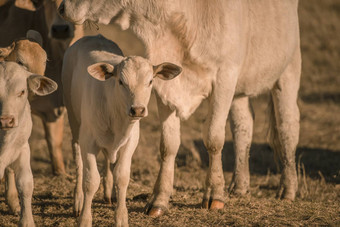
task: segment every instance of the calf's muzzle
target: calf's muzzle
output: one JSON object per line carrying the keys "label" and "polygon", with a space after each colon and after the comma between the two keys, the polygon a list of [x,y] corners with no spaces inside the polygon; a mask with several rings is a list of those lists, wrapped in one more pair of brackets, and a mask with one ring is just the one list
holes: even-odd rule
{"label": "calf's muzzle", "polygon": [[129,116],[134,117],[144,117],[146,112],[146,108],[142,106],[132,106],[130,109],[130,111]]}
{"label": "calf's muzzle", "polygon": [[1,116],[0,117],[0,129],[4,130],[12,128],[15,126],[15,121],[14,116],[10,115],[3,115]]}

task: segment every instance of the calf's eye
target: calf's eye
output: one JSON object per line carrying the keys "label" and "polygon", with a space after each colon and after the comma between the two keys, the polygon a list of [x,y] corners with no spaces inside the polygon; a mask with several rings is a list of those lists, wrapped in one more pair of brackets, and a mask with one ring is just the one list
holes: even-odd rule
{"label": "calf's eye", "polygon": [[17,62],[18,64],[23,66],[24,64],[20,61]]}
{"label": "calf's eye", "polygon": [[22,97],[25,93],[25,90],[22,90],[18,95],[18,97]]}
{"label": "calf's eye", "polygon": [[122,85],[123,85],[123,83],[119,78],[119,84]]}

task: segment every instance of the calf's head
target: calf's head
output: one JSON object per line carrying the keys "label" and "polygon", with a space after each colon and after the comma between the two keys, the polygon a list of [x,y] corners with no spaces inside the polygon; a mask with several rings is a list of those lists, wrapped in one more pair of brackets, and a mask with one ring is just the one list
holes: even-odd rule
{"label": "calf's head", "polygon": [[0,48],[0,61],[12,61],[16,62],[24,67],[29,71],[36,74],[43,75],[46,67],[47,55],[43,48],[41,47],[42,43],[42,39],[41,35],[37,32],[30,29],[27,33],[27,38],[18,40],[13,42],[9,47]]}
{"label": "calf's head", "polygon": [[159,78],[163,80],[171,80],[181,73],[181,67],[171,63],[164,63],[154,66],[148,60],[141,57],[134,56],[125,58],[122,62],[114,66],[108,63],[97,63],[88,67],[88,71],[91,76],[99,80],[104,81],[110,78],[114,78],[114,88],[119,97],[114,97],[115,101],[122,102],[125,106],[127,115],[134,119],[138,119],[147,116],[148,112],[147,107],[150,97],[154,78]]}
{"label": "calf's head", "polygon": [[17,127],[19,123],[28,104],[28,97],[32,95],[46,95],[51,93],[57,89],[57,84],[53,81],[47,77],[31,73],[24,69],[24,67],[14,62],[0,62],[0,130],[8,130]]}

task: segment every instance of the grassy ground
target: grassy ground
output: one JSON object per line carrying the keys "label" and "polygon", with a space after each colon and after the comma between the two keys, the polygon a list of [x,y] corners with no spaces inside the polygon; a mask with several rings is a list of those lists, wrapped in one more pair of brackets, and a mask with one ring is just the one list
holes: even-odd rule
{"label": "grassy ground", "polygon": [[[299,105],[301,113],[301,130],[297,156],[299,176],[299,192],[296,201],[292,202],[275,200],[275,194],[280,181],[273,159],[273,155],[266,141],[266,95],[252,100],[256,115],[253,140],[250,157],[251,182],[250,195],[243,198],[228,198],[224,209],[220,211],[209,211],[200,208],[207,165],[207,155],[201,139],[201,128],[207,108],[207,103],[203,103],[194,115],[187,121],[182,124],[182,144],[176,161],[175,184],[169,212],[160,218],[151,218],[143,214],[143,209],[150,194],[158,173],[160,156],[158,143],[160,135],[157,111],[154,98],[150,101],[150,116],[143,120],[141,126],[141,139],[132,163],[131,181],[129,186],[127,204],[129,212],[129,222],[131,226],[280,226],[284,225],[295,226],[340,226],[340,64],[340,36],[340,3],[336,0],[300,0],[301,43],[303,63]],[[34,175],[35,185],[33,200],[33,214],[37,226],[76,226],[76,220],[72,215],[72,209],[74,178],[52,177],[49,158],[40,120],[34,118],[36,125],[31,138],[32,152],[32,167]],[[102,185],[95,197],[92,208],[94,226],[109,226],[114,224],[114,207],[103,203],[103,190]],[[137,42],[127,43],[126,40],[132,41],[127,34],[117,37],[110,28],[101,26],[99,31],[111,37],[118,42],[126,54],[142,53],[143,51]],[[228,129],[223,155],[226,186],[230,183],[233,169],[233,150],[231,136]],[[0,190],[0,226],[15,226],[19,217],[10,215],[4,201],[4,185],[1,181]],[[71,149],[69,129],[66,122],[64,149],[67,170],[73,177],[75,172]],[[98,159],[99,169],[103,169],[102,155]],[[134,50],[126,49],[132,46]],[[98,32],[94,29],[91,33]]]}

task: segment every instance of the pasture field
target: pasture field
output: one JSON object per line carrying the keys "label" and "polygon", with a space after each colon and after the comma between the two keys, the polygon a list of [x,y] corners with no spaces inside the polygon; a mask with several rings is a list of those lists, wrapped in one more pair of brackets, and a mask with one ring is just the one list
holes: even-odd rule
{"label": "pasture field", "polygon": [[[182,124],[182,143],[176,161],[174,188],[168,213],[158,218],[151,218],[143,213],[147,200],[151,193],[158,173],[160,156],[159,149],[160,129],[155,98],[150,99],[149,116],[141,121],[141,136],[139,145],[133,157],[130,183],[127,198],[130,226],[311,226],[340,226],[340,17],[340,2],[336,0],[300,0],[299,14],[300,18],[301,46],[303,63],[299,103],[301,115],[300,141],[297,150],[297,158],[299,177],[299,191],[295,202],[281,201],[274,198],[279,184],[279,175],[273,157],[273,153],[266,142],[267,122],[267,94],[252,99],[255,112],[255,120],[253,141],[250,153],[251,186],[249,195],[242,198],[228,197],[224,209],[219,211],[211,211],[200,208],[208,162],[207,155],[201,137],[201,129],[207,110],[207,103],[203,102],[194,115]],[[38,117],[34,117],[35,126],[30,140],[32,152],[31,161],[34,176],[33,215],[37,226],[76,226],[76,218],[72,215],[73,191],[75,183],[75,166],[72,155],[70,130],[66,120],[63,149],[64,158],[69,177],[56,177],[52,175],[49,155],[43,133],[43,127]],[[114,212],[115,204],[109,205],[103,201],[103,189],[102,184],[95,196],[92,207],[93,219],[93,226],[112,226],[114,222]],[[128,33],[116,37],[113,27],[100,26],[98,31],[95,26],[88,26],[88,35],[100,32],[117,42],[126,54],[143,54],[143,50],[137,41],[130,38]],[[232,139],[228,123],[225,144],[223,151],[223,166],[225,173],[226,191],[231,180],[234,162]],[[16,226],[20,217],[9,214],[4,197],[5,183],[1,180],[0,189],[0,226]],[[98,169],[103,172],[103,157],[101,153],[98,158]]]}

